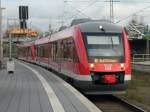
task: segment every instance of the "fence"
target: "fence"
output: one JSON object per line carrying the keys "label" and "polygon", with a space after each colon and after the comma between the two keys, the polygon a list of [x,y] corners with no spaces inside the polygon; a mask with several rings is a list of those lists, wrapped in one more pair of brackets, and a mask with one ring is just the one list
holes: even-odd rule
{"label": "fence", "polygon": [[132,60],[133,62],[137,62],[150,61],[150,54],[134,54]]}

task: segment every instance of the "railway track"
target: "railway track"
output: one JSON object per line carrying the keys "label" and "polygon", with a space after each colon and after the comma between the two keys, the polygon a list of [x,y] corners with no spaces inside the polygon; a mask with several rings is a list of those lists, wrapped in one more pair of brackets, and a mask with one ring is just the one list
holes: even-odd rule
{"label": "railway track", "polygon": [[139,107],[135,105],[131,104],[128,102],[115,96],[111,95],[107,95],[95,96],[96,95],[92,96],[89,96],[85,95],[88,99],[92,101],[96,106],[100,108],[100,110],[102,110],[104,112],[149,112],[147,111],[146,111]]}
{"label": "railway track", "polygon": [[89,99],[98,107],[104,112],[148,112],[135,105],[131,104],[130,103],[115,96],[109,95],[105,95],[103,96],[88,96]]}

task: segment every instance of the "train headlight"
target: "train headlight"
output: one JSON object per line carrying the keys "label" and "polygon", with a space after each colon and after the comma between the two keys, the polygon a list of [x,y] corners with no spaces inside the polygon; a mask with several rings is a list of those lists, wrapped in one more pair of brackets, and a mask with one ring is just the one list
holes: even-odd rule
{"label": "train headlight", "polygon": [[93,68],[94,68],[94,64],[90,64],[90,67]]}
{"label": "train headlight", "polygon": [[103,26],[100,25],[99,28],[101,31],[103,28]]}
{"label": "train headlight", "polygon": [[121,68],[121,70],[124,70],[125,66],[124,64],[120,64]]}

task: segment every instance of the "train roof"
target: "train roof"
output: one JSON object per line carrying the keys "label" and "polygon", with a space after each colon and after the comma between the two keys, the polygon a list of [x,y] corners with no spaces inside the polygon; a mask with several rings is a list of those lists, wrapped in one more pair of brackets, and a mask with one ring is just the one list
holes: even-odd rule
{"label": "train roof", "polygon": [[74,25],[71,27],[65,29],[59,32],[53,34],[53,35],[38,39],[35,41],[35,45],[43,44],[45,43],[49,43],[51,41],[55,41],[55,40],[67,38],[73,35],[74,35],[74,31],[73,33],[74,27],[79,26],[81,32],[90,33],[122,33],[122,27],[116,25],[109,22],[102,21],[96,20],[94,21],[90,21],[83,23],[79,23],[81,24]]}
{"label": "train roof", "polygon": [[76,19],[72,20],[71,25],[71,26],[76,25],[87,22],[91,21],[91,19],[89,18],[79,18],[81,19]]}
{"label": "train roof", "polygon": [[87,22],[79,24],[81,32],[85,32],[92,33],[90,32],[95,33],[103,33],[101,32],[110,33],[122,33],[122,27],[116,25],[108,22],[94,21],[91,21]]}

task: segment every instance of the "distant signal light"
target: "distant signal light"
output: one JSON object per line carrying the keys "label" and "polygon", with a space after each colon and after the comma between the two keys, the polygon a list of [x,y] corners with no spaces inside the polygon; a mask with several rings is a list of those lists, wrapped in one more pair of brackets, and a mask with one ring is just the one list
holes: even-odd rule
{"label": "distant signal light", "polygon": [[29,17],[28,10],[28,6],[19,6],[19,19],[22,20],[27,20]]}

